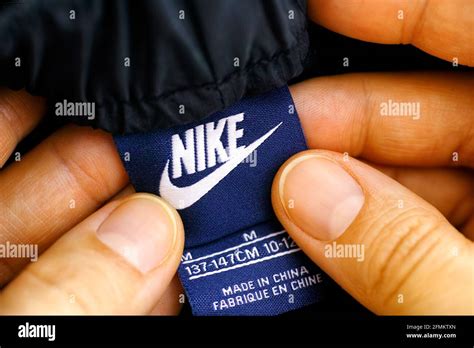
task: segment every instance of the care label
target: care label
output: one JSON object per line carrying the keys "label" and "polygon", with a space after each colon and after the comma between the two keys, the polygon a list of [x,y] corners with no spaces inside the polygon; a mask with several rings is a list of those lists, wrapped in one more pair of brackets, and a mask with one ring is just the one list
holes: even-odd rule
{"label": "care label", "polygon": [[277,223],[265,223],[236,233],[217,242],[201,247],[188,248],[183,256],[179,271],[180,278],[192,303],[194,313],[200,315],[275,315],[316,302],[322,298],[327,276],[305,256],[297,245]]}

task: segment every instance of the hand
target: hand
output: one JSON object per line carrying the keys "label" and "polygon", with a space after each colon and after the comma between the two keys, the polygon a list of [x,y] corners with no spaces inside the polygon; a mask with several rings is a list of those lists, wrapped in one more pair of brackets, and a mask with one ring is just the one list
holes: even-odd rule
{"label": "hand", "polygon": [[[284,164],[274,181],[272,199],[276,213],[291,236],[309,257],[355,298],[373,312],[380,314],[474,314],[474,177],[472,171],[474,167],[474,76],[470,74],[421,73],[398,73],[352,74],[314,79],[292,86],[291,90],[310,149],[295,156]],[[360,39],[384,43],[410,43],[441,58],[452,60],[455,56],[464,64],[474,66],[473,19],[474,4],[469,1],[397,1],[325,1],[310,2],[310,14],[314,20],[335,31]],[[401,116],[382,116],[381,109],[389,101],[419,103],[421,117]],[[406,21],[397,21],[396,14],[401,7],[405,12]],[[360,159],[349,158],[342,153],[347,153]],[[337,255],[338,246],[342,253]]]}
{"label": "hand", "polygon": [[[134,194],[130,188],[122,190],[128,179],[110,135],[84,127],[68,126],[56,132],[29,153],[0,171],[0,245],[16,248],[26,244],[29,258],[0,258],[0,285],[7,285],[0,294],[0,314],[176,314],[180,311],[179,293],[183,291],[175,275],[183,249],[184,237],[181,221],[175,210],[156,196],[145,194]],[[4,164],[18,142],[35,127],[44,111],[44,101],[22,92],[0,90],[0,168]],[[35,256],[35,246],[41,254],[38,260],[25,267]]]}

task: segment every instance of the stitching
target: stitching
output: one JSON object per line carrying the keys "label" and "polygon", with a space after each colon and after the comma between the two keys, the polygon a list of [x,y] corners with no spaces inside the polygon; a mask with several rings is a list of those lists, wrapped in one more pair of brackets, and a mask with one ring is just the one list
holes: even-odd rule
{"label": "stitching", "polygon": [[292,51],[297,47],[301,45],[300,39],[306,34],[306,28],[303,28],[296,36],[296,43],[288,48],[278,51],[268,58],[263,58],[254,63],[247,65],[244,69],[233,72],[227,75],[219,81],[211,82],[207,82],[202,84],[189,87],[179,88],[169,92],[154,96],[148,96],[133,100],[119,100],[111,99],[109,101],[95,102],[99,108],[109,103],[119,103],[127,105],[132,105],[143,101],[154,102],[159,100],[168,98],[176,94],[202,88],[211,90],[222,87],[222,85],[236,76],[246,73],[250,70],[254,69],[257,66],[270,63],[276,60],[281,56]]}

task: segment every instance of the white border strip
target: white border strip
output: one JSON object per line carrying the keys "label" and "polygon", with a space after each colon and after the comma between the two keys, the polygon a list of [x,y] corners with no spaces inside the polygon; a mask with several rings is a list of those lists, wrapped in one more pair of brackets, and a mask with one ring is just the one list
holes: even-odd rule
{"label": "white border strip", "polygon": [[260,259],[254,260],[248,262],[243,264],[239,264],[231,267],[218,270],[202,274],[189,277],[189,280],[197,279],[203,277],[209,276],[215,274],[228,271],[230,270],[239,268],[258,263],[275,258],[279,257],[296,252],[301,251],[301,248],[296,248],[298,249],[294,249],[287,251],[268,256]]}
{"label": "white border strip", "polygon": [[254,240],[247,242],[241,244],[224,250],[194,259],[183,261],[182,264],[187,264],[202,260],[211,257],[239,248],[245,246],[273,237],[281,234],[286,233],[286,229],[281,231],[275,232],[263,237],[258,238]]}

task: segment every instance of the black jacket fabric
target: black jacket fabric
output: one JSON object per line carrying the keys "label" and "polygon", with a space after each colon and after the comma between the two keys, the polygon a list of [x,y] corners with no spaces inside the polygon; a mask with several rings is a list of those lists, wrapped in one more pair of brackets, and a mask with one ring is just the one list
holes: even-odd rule
{"label": "black jacket fabric", "polygon": [[304,0],[96,0],[6,0],[0,4],[0,84],[14,89],[25,88],[34,95],[46,96],[49,106],[48,117],[55,117],[54,109],[57,102],[95,102],[95,118],[67,117],[67,121],[90,125],[115,133],[143,132],[158,128],[182,124],[203,118],[234,103],[246,95],[257,94],[285,84],[290,79],[301,73],[308,48],[308,34],[306,28],[306,4]]}

